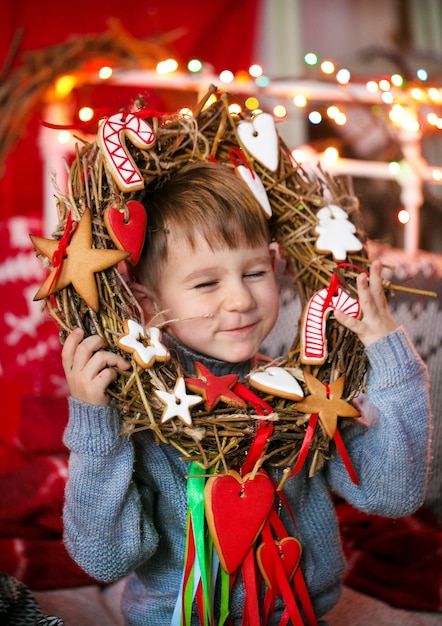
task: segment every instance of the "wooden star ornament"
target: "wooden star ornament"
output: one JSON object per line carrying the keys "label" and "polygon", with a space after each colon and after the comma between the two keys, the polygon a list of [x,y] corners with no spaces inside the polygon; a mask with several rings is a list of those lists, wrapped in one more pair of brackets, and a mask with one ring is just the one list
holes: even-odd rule
{"label": "wooden star ornament", "polygon": [[342,395],[344,387],[345,376],[342,376],[330,384],[325,384],[321,382],[308,372],[304,372],[304,376],[306,384],[311,395],[296,403],[295,408],[302,413],[317,414],[326,433],[330,439],[333,439],[336,431],[338,417],[345,417],[354,418],[360,416],[360,414],[355,407],[342,399]]}
{"label": "wooden star ornament", "polygon": [[49,275],[34,297],[34,301],[43,299],[71,284],[79,295],[93,311],[98,312],[99,308],[99,301],[95,273],[102,271],[116,265],[128,257],[131,253],[126,251],[92,248],[93,242],[90,210],[86,209],[76,227],[67,246],[62,254],[58,254],[58,264],[54,266],[54,258],[60,249],[60,241],[45,238],[34,235],[30,235],[31,240],[36,249],[52,261],[53,267]]}

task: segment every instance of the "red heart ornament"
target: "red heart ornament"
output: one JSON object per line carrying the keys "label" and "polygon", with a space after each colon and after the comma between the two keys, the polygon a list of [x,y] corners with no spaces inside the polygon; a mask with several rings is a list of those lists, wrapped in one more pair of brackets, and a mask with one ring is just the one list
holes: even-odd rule
{"label": "red heart ornament", "polygon": [[264,542],[258,547],[256,554],[257,562],[262,575],[269,588],[273,590],[276,595],[280,595],[279,585],[278,584],[275,565],[275,558],[279,558],[282,565],[288,581],[290,581],[298,568],[301,557],[302,549],[300,542],[296,538],[290,537],[284,537],[283,539],[274,541],[274,546]]}
{"label": "red heart ornament", "polygon": [[104,213],[104,221],[110,237],[118,249],[127,251],[132,253],[127,260],[134,266],[138,263],[145,239],[147,220],[146,210],[140,202],[136,201],[128,201],[125,209],[119,209],[112,207],[108,208]]}
{"label": "red heart ornament", "polygon": [[230,470],[227,475],[221,475],[210,477],[207,481],[205,488],[205,508],[208,527],[222,567],[226,572],[230,574],[236,571],[248,553],[263,527],[272,508],[275,492],[273,484],[266,474],[259,472],[252,478],[250,473],[242,478],[236,471]]}

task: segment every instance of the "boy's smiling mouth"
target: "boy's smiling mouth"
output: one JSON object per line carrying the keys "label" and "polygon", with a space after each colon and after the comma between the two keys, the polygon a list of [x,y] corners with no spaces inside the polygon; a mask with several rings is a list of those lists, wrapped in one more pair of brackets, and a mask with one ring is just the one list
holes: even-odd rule
{"label": "boy's smiling mouth", "polygon": [[241,325],[223,330],[223,331],[220,332],[231,333],[245,333],[254,329],[258,326],[259,322],[255,321],[247,324]]}

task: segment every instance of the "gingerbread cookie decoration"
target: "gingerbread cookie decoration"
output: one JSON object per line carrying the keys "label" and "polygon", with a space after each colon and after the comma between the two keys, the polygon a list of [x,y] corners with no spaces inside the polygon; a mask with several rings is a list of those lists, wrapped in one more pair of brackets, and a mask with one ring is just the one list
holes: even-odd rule
{"label": "gingerbread cookie decoration", "polygon": [[317,217],[319,224],[315,227],[314,232],[318,237],[314,248],[319,252],[325,254],[331,252],[336,262],[345,261],[348,253],[362,250],[362,242],[355,236],[356,228],[353,223],[349,221],[348,215],[343,209],[336,205],[331,204],[320,209],[317,213]]}
{"label": "gingerbread cookie decoration", "polygon": [[206,483],[204,491],[204,499],[207,523],[222,568],[228,573],[232,573],[236,571],[254,544],[271,511],[275,496],[274,488],[271,480],[268,475],[260,471],[254,476],[247,474],[243,477],[234,470],[229,470],[228,474],[209,477]]}
{"label": "gingerbread cookie decoration", "polygon": [[220,376],[215,376],[204,366],[200,362],[195,362],[195,368],[198,378],[186,378],[185,381],[188,389],[203,396],[206,410],[210,411],[221,401],[226,404],[236,406],[244,407],[247,405],[242,398],[232,391],[232,387],[238,382],[239,376],[235,374]]}
{"label": "gingerbread cookie decoration", "polygon": [[110,237],[118,249],[130,252],[129,262],[133,267],[138,263],[143,247],[145,238],[147,222],[147,216],[145,208],[140,202],[133,200],[129,200],[122,208],[108,207],[103,214],[103,219]]}
{"label": "gingerbread cookie decoration", "polygon": [[361,310],[360,304],[358,300],[352,297],[340,287],[338,287],[335,294],[330,296],[329,289],[325,288],[318,291],[312,296],[307,304],[303,313],[301,325],[301,362],[305,364],[314,364],[319,365],[325,362],[328,354],[326,335],[326,325],[329,314],[335,310],[339,310],[356,319],[360,316]]}
{"label": "gingerbread cookie decoration", "polygon": [[274,591],[275,595],[282,595],[278,583],[278,578],[276,574],[276,560],[279,560],[285,572],[288,581],[291,581],[300,564],[302,552],[302,548],[301,544],[297,538],[286,536],[279,540],[273,540],[273,546],[269,542],[264,542],[259,545],[256,552],[256,558],[259,569],[268,587]]}
{"label": "gingerbread cookie decoration", "polygon": [[235,168],[235,172],[241,177],[255,197],[263,210],[266,217],[269,218],[272,216],[272,210],[265,188],[260,177],[250,168],[244,165],[239,165]]}
{"label": "gingerbread cookie decoration", "polygon": [[52,261],[53,269],[34,297],[34,300],[41,300],[71,284],[79,295],[94,312],[99,313],[99,301],[95,274],[114,266],[127,258],[130,253],[125,251],[93,248],[93,242],[90,210],[86,208],[79,222],[70,222],[76,226],[72,230],[70,241],[59,240],[53,240],[33,235],[30,235],[31,240],[36,249]]}
{"label": "gingerbread cookie decoration", "polygon": [[170,359],[170,353],[161,342],[161,331],[156,327],[144,327],[133,320],[125,320],[123,324],[124,334],[119,337],[116,344],[123,350],[131,354],[138,365],[144,369],[150,368],[156,361],[164,362]]}
{"label": "gingerbread cookie decoration", "polygon": [[303,413],[317,414],[326,434],[332,440],[336,431],[338,417],[347,417],[354,418],[360,416],[359,411],[350,404],[342,399],[342,395],[344,387],[345,377],[341,376],[334,382],[329,384],[325,384],[321,382],[308,372],[304,372],[305,381],[311,395],[307,396],[304,400],[296,403],[295,409]]}
{"label": "gingerbread cookie decoration", "polygon": [[279,161],[279,141],[273,116],[267,113],[259,113],[253,117],[252,122],[242,121],[238,124],[237,129],[238,135],[241,142],[246,151],[260,163],[273,172],[278,169]]}
{"label": "gingerbread cookie decoration", "polygon": [[155,144],[156,138],[151,126],[140,117],[130,113],[118,113],[109,117],[101,124],[97,138],[113,177],[120,190],[126,192],[142,189],[144,185],[144,180],[127,147],[125,142],[128,137],[134,145],[141,149],[149,149]]}
{"label": "gingerbread cookie decoration", "polygon": [[154,389],[154,393],[163,404],[166,405],[161,418],[161,423],[164,423],[175,417],[179,418],[186,426],[192,426],[192,420],[190,408],[202,402],[203,398],[200,396],[186,394],[186,387],[184,377],[179,377],[176,382],[173,392],[168,392],[157,389]]}
{"label": "gingerbread cookie decoration", "polygon": [[297,380],[284,368],[275,366],[271,366],[262,371],[252,372],[249,376],[249,384],[256,389],[273,396],[294,400],[300,400],[304,396],[303,391]]}

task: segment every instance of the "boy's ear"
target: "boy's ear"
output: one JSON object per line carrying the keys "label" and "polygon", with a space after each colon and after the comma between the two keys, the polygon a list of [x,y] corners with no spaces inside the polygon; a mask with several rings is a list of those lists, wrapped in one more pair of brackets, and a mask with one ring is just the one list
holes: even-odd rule
{"label": "boy's ear", "polygon": [[153,293],[143,285],[139,283],[135,282],[131,282],[130,286],[133,294],[138,303],[142,309],[148,321],[152,319],[158,312]]}

